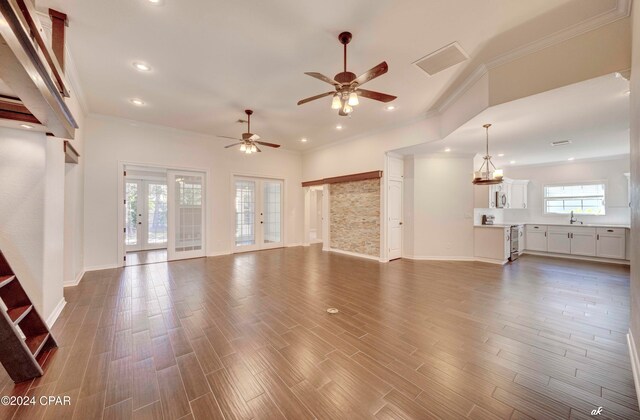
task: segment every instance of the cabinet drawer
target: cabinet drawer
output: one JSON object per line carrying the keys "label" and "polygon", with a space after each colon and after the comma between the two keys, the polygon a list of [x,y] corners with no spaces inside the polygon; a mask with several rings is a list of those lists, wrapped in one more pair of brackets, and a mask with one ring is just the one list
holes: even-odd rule
{"label": "cabinet drawer", "polygon": [[526,228],[527,231],[536,232],[546,232],[547,230],[547,226],[545,225],[527,225]]}
{"label": "cabinet drawer", "polygon": [[597,234],[603,235],[616,236],[620,236],[624,237],[626,233],[626,229],[622,228],[596,228]]}

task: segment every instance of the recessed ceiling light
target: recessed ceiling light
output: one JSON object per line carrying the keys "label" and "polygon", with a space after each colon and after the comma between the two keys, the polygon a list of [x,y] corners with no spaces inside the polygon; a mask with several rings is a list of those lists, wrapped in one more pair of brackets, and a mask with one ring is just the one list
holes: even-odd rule
{"label": "recessed ceiling light", "polygon": [[148,0],[148,2],[154,5],[162,5],[164,2],[164,0]]}
{"label": "recessed ceiling light", "polygon": [[510,161],[510,164],[515,164],[516,162],[517,161],[514,160]]}
{"label": "recessed ceiling light", "polygon": [[576,159],[574,157],[570,157],[569,159],[568,157],[568,161],[572,161]]}
{"label": "recessed ceiling light", "polygon": [[135,69],[141,72],[149,72],[151,71],[151,67],[148,65],[144,63],[140,62],[134,62],[133,65]]}
{"label": "recessed ceiling light", "polygon": [[499,152],[498,157],[503,157],[506,155],[504,153],[500,153]]}
{"label": "recessed ceiling light", "polygon": [[343,128],[343,126],[339,124],[334,127],[338,130],[342,130]]}
{"label": "recessed ceiling light", "polygon": [[445,148],[444,151],[446,152],[450,152],[451,150],[451,148]]}
{"label": "recessed ceiling light", "polygon": [[33,126],[25,124],[21,124],[20,127],[27,129],[32,129],[33,127]]}
{"label": "recessed ceiling light", "polygon": [[303,138],[300,140],[302,143],[305,143],[309,140],[307,138]]}
{"label": "recessed ceiling light", "polygon": [[629,91],[631,90],[627,90],[625,93],[625,95],[629,96],[631,92]]}
{"label": "recessed ceiling light", "polygon": [[393,105],[387,105],[385,108],[385,110],[390,111],[392,111],[396,109],[397,108]]}
{"label": "recessed ceiling light", "polygon": [[138,106],[144,106],[145,104],[145,102],[140,99],[136,98],[132,98],[134,99],[130,99],[130,102],[135,105]]}

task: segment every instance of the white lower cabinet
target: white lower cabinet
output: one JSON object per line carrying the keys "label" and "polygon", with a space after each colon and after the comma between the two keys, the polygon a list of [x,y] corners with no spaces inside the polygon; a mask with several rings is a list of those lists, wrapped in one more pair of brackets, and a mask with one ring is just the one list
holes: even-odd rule
{"label": "white lower cabinet", "polygon": [[597,257],[613,259],[626,259],[626,243],[627,231],[623,228],[592,227],[579,225],[575,226],[526,225],[526,250],[562,254],[569,254],[579,256]]}
{"label": "white lower cabinet", "polygon": [[625,229],[615,228],[596,228],[596,256],[606,258],[624,259],[626,256],[626,249],[625,245],[626,239],[626,233]]}
{"label": "white lower cabinet", "polygon": [[550,226],[548,229],[547,246],[547,252],[569,254],[571,253],[571,233],[569,229],[564,227],[554,227]]}
{"label": "white lower cabinet", "polygon": [[527,225],[525,231],[526,229],[526,240],[525,249],[534,251],[543,252],[547,252],[547,226],[541,225]]}
{"label": "white lower cabinet", "polygon": [[583,256],[596,256],[596,229],[587,227],[577,227],[571,229],[570,236],[571,234],[571,254]]}

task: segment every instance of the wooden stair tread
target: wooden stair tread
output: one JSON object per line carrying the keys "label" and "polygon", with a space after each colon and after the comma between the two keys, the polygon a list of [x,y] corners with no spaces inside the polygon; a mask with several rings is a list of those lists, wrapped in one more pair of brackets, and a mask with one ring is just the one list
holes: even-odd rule
{"label": "wooden stair tread", "polygon": [[35,358],[41,350],[44,345],[50,334],[47,332],[41,334],[29,337],[26,338],[25,342],[31,353]]}
{"label": "wooden stair tread", "polygon": [[4,276],[0,276],[0,288],[1,288],[8,284],[15,279],[15,275],[6,275]]}
{"label": "wooden stair tread", "polygon": [[7,310],[9,317],[15,325],[17,323],[27,315],[33,307],[33,305],[24,305],[26,306],[15,307],[17,308],[12,308]]}

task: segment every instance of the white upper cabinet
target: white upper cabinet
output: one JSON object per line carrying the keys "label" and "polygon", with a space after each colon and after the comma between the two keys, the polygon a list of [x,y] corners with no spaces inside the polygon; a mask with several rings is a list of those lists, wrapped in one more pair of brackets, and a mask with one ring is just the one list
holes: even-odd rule
{"label": "white upper cabinet", "polygon": [[526,209],[527,207],[528,186],[529,180],[512,180],[508,188],[508,196],[509,208],[514,209]]}

